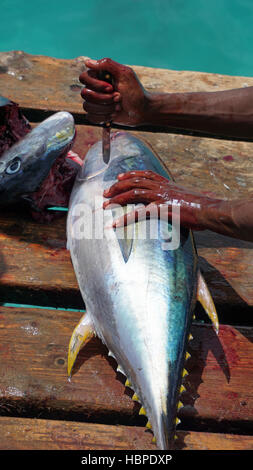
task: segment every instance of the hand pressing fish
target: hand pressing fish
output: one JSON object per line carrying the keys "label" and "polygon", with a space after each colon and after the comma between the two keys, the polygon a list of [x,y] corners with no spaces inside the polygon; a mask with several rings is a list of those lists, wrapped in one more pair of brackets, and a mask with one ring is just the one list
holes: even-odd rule
{"label": "hand pressing fish", "polygon": [[[158,220],[158,237],[143,237],[137,236],[145,230],[149,233],[151,220],[136,221],[125,228],[114,229],[112,219],[118,217],[121,207],[103,209],[103,193],[117,181],[118,174],[136,170],[150,170],[170,179],[170,175],[148,146],[130,134],[120,132],[111,136],[111,151],[109,165],[103,162],[102,142],[98,142],[87,153],[84,165],[78,174],[71,194],[67,224],[68,246],[79,285],[86,307],[86,312],[73,332],[69,346],[68,371],[70,377],[78,352],[93,335],[97,335],[108,348],[110,356],[114,357],[118,364],[118,370],[126,376],[125,385],[132,388],[134,392],[132,399],[141,403],[140,413],[148,416],[147,427],[152,429],[159,449],[171,449],[173,445],[178,410],[182,405],[179,397],[184,390],[183,380],[186,374],[185,362],[189,356],[187,350],[196,298],[200,301],[218,329],[218,321],[216,311],[210,295],[198,268],[197,256],[192,233],[186,229],[180,230],[178,247],[174,250],[164,249],[165,234],[172,230],[171,224],[163,220]],[[96,225],[102,219],[103,236]]]}
{"label": "hand pressing fish", "polygon": [[[30,205],[34,218],[43,221],[49,221],[54,216],[46,209],[51,206],[60,206],[67,207],[70,194],[77,171],[82,162],[78,157],[68,152],[73,144],[75,133],[74,119],[69,112],[57,112],[30,131],[27,124],[24,129],[15,115],[16,123],[12,133],[17,141],[13,144],[14,138],[8,142],[6,137],[2,146],[5,150],[0,156],[0,206],[5,206],[24,201]],[[8,106],[12,109],[11,102],[1,97],[2,108]],[[8,113],[7,126],[13,124]],[[17,127],[21,128],[22,132],[17,132]],[[5,132],[9,136],[11,132]]]}

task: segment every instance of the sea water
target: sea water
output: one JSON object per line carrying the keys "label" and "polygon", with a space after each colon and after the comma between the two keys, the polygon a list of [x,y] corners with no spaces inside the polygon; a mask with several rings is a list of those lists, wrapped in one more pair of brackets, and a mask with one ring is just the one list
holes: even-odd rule
{"label": "sea water", "polygon": [[23,50],[28,53],[47,55],[59,58],[73,58],[83,55],[95,58],[110,57],[119,62],[134,65],[140,65],[178,70],[193,70],[225,74],[253,76],[253,56],[252,52],[253,38],[252,20],[253,16],[253,0],[88,0],[35,0],[31,1],[17,0],[0,0],[0,51]]}

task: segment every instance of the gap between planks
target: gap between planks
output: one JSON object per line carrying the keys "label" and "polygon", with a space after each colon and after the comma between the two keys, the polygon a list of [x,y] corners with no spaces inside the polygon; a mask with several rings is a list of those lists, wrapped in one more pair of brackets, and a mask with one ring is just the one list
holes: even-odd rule
{"label": "gap between planks", "polygon": [[[1,450],[111,450],[157,450],[156,446],[151,443],[152,434],[137,427],[103,425],[99,424],[82,423],[22,418],[10,418],[0,417]],[[198,432],[182,432],[177,432],[178,439],[175,444],[175,450],[253,450],[253,437],[227,434],[221,434]]]}

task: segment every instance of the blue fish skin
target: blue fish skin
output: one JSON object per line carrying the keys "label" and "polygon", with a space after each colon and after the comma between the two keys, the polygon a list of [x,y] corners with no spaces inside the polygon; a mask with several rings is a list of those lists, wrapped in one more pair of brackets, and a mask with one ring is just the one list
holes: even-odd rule
{"label": "blue fish skin", "polygon": [[[76,215],[75,209],[78,205],[89,204],[94,214],[94,196],[102,196],[103,192],[115,182],[119,173],[135,170],[152,170],[170,179],[169,174],[155,155],[142,141],[127,133],[113,134],[111,141],[111,158],[108,166],[103,163],[101,141],[91,148],[86,157],[84,166],[77,177],[71,196],[68,219],[68,244],[81,292],[96,333],[107,346],[110,352],[115,358],[131,384],[145,410],[160,449],[171,449],[173,445],[178,400],[193,311],[195,305],[198,267],[196,250],[191,232],[183,229],[180,234],[180,246],[174,250],[162,250],[163,239],[160,229],[158,238],[139,239],[137,235],[146,223],[148,231],[152,221],[136,222],[128,233],[128,239],[119,239],[117,232],[112,230],[111,239],[78,239],[75,230]],[[163,230],[168,229],[168,224],[161,220],[157,226]]]}

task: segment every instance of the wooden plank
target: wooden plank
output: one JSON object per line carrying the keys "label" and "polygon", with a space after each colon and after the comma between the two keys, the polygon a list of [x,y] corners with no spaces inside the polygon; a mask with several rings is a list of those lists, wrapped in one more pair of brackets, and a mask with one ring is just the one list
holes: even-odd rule
{"label": "wooden plank", "polygon": [[[125,377],[116,372],[116,362],[107,356],[107,348],[97,339],[92,340],[80,353],[71,382],[67,381],[67,355],[68,343],[73,329],[82,313],[58,310],[0,307],[0,359],[2,366],[0,389],[0,414],[12,413],[21,415],[44,416],[50,415],[64,417],[77,416],[82,419],[107,419],[111,422],[146,425],[146,418],[138,415],[139,405],[131,400],[132,391],[124,386]],[[192,330],[193,338],[190,350],[192,357],[187,364],[189,375],[186,381],[188,393],[182,394],[182,400],[186,406],[180,411],[181,417],[193,424],[214,420],[225,425],[228,421],[236,426],[252,426],[253,416],[253,390],[249,385],[253,379],[253,328],[237,328],[222,325],[218,338],[209,325],[200,325],[194,324]]]}
{"label": "wooden plank", "polygon": [[221,324],[219,336],[214,333],[213,329],[206,325],[196,325],[192,328],[193,340],[190,344],[190,352],[192,356],[186,367],[189,371],[187,386],[188,393],[182,399],[185,407],[182,411],[182,416],[191,418],[195,417],[196,421],[200,423],[203,418],[207,421],[215,420],[218,426],[224,425],[228,422],[241,423],[241,427],[252,428],[253,405],[252,394],[250,385],[253,379],[253,352],[252,335],[253,331],[251,327],[233,327]]}
{"label": "wooden plank", "polygon": [[7,212],[1,214],[0,251],[0,271],[1,275],[0,292],[1,302],[8,302],[31,303],[37,305],[70,305],[83,308],[83,302],[81,298],[72,266],[69,253],[66,249],[66,219],[64,215],[62,220],[56,220],[52,225],[46,225],[33,222],[28,214],[12,214]]}
{"label": "wooden plank", "polygon": [[[80,450],[84,451],[91,450],[157,450],[156,446],[151,443],[151,434],[135,426],[113,426],[100,424],[60,421],[54,421],[39,419],[17,418],[0,417],[0,429],[1,437],[0,450]],[[175,450],[253,450],[253,437],[237,435],[205,433],[201,432],[177,432],[178,440],[176,441]]]}
{"label": "wooden plank", "polygon": [[178,437],[178,441],[176,441],[176,449],[185,450],[222,450],[226,451],[237,450],[253,450],[253,437],[251,436],[240,435],[230,434],[212,433],[206,432],[182,432],[177,433]]}
{"label": "wooden plank", "polygon": [[149,432],[144,433],[142,428],[130,426],[111,426],[109,425],[62,421],[24,418],[12,418],[0,417],[0,430],[1,436],[0,449],[3,450],[99,450],[125,450],[130,449],[137,450],[156,449],[155,445],[151,443],[152,436]]}
{"label": "wooden plank", "polygon": [[[17,102],[23,107],[45,110],[68,110],[74,113],[83,113],[82,102],[80,95],[81,85],[78,78],[84,67],[84,57],[82,56],[71,60],[59,59],[43,56],[30,55],[22,51],[0,52],[0,93],[8,98]],[[160,92],[203,91],[215,91],[253,85],[253,77],[236,77],[199,72],[177,71],[137,66],[132,66],[143,84],[149,91]]]}

